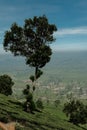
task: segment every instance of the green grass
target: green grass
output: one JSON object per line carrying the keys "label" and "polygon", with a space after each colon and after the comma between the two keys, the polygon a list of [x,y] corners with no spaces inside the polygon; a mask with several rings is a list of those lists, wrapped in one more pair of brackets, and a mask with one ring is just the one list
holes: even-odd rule
{"label": "green grass", "polygon": [[[56,87],[61,87],[61,85],[58,84],[59,82],[64,84],[62,86],[66,86],[66,89],[61,91],[60,90],[61,95],[63,94],[67,94],[67,92],[74,92],[76,91],[72,90],[73,86],[77,86],[81,87],[85,89],[87,84],[87,78],[86,80],[87,74],[87,57],[84,55],[87,55],[87,52],[81,52],[83,53],[78,52],[74,53],[54,53],[52,57],[51,62],[44,67],[43,72],[44,72],[39,81],[42,81],[42,83],[37,91],[36,96],[35,98],[42,97],[46,97],[46,98],[51,100],[52,101],[58,98],[59,93],[56,96],[53,90],[53,88],[51,89],[44,88],[43,86],[48,85],[53,82],[57,85],[59,85]],[[51,105],[52,106],[45,106],[45,108],[42,113],[35,112],[37,113],[33,114],[32,114],[24,112],[22,107],[21,103],[11,97],[7,97],[3,95],[0,94],[0,121],[4,121],[7,122],[12,121],[16,121],[17,123],[17,130],[87,130],[87,125],[81,126],[76,126],[68,122],[68,120],[65,115],[62,111],[63,106],[60,106],[57,108]],[[2,56],[4,55],[0,55],[0,75],[5,73],[11,76],[15,83],[14,88],[14,97],[21,98],[22,100],[22,90],[25,86],[28,83],[24,81],[27,81],[29,79],[29,75],[33,73],[32,69],[25,65],[25,60],[21,58],[15,58],[12,56],[8,55]]]}
{"label": "green grass", "polygon": [[41,112],[35,112],[35,114],[26,113],[23,109],[21,103],[14,99],[10,97],[7,97],[1,94],[0,95],[0,121],[10,122],[11,121],[16,121],[17,125],[16,126],[16,130],[84,130],[84,126],[86,130],[86,128],[84,125],[83,128],[76,126],[68,122],[68,120],[65,115],[62,111],[62,106],[60,106],[57,108],[51,105],[49,106],[45,106],[44,110]]}

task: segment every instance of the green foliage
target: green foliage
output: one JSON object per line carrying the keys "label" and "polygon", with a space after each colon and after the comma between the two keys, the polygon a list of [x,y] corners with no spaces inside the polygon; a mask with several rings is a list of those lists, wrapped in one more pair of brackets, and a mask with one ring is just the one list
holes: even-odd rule
{"label": "green foliage", "polygon": [[62,110],[62,107],[55,108],[54,106],[50,106],[46,107],[46,105],[42,113],[35,112],[37,113],[34,114],[28,113],[24,111],[21,103],[13,98],[5,96],[6,95],[0,94],[0,121],[2,121],[1,118],[6,117],[7,120],[8,118],[7,122],[13,121],[17,123],[16,129],[17,127],[18,129],[19,130],[83,130],[87,128],[87,127],[83,125],[83,128],[77,126],[72,124],[73,123],[67,122],[67,119],[65,115],[61,110]]}
{"label": "green foliage", "polygon": [[35,87],[34,85],[33,87],[33,92],[34,92],[36,88]]}
{"label": "green foliage", "polygon": [[38,99],[36,102],[36,104],[39,109],[43,109],[44,108],[43,103],[41,99]]}
{"label": "green foliage", "polygon": [[37,80],[43,73],[40,69],[38,69],[36,77]]}
{"label": "green foliage", "polygon": [[[8,115],[6,115],[2,116],[4,115],[0,116],[0,121],[6,123],[7,123],[9,119]],[[6,116],[7,116],[7,117],[6,118]]]}
{"label": "green foliage", "polygon": [[0,93],[5,94],[7,96],[12,94],[12,87],[14,84],[10,76],[6,75],[2,75],[1,77],[0,75]]}
{"label": "green foliage", "polygon": [[23,27],[18,26],[16,23],[12,24],[12,25],[9,32],[8,30],[5,34],[4,39],[4,43],[3,43],[5,50],[9,50],[15,55],[21,55],[25,56],[27,61],[26,63],[30,65],[31,66],[40,68],[44,66],[50,60],[50,56],[52,53],[50,47],[48,45],[44,45],[47,44],[51,43],[55,40],[53,36],[53,32],[56,31],[57,31],[57,29],[55,25],[51,24],[48,23],[48,18],[47,20],[46,16],[38,17],[35,16],[32,20],[31,18],[25,20],[25,23]]}
{"label": "green foliage", "polygon": [[26,85],[26,87],[23,91],[24,96],[25,95],[28,95],[30,91],[30,86],[28,85]]}
{"label": "green foliage", "polygon": [[86,106],[81,102],[78,100],[73,100],[69,102],[64,105],[64,109],[63,110],[69,118],[69,121],[77,125],[80,124],[86,124],[87,122],[87,106]]}
{"label": "green foliage", "polygon": [[55,25],[51,24],[49,24],[48,20],[45,15],[44,15],[40,17],[36,17],[36,16],[32,18],[26,19],[23,27],[18,26],[16,23],[12,24],[10,30],[5,33],[3,45],[5,50],[7,51],[11,51],[15,56],[19,55],[27,57],[26,58],[26,64],[28,64],[30,66],[35,67],[35,75],[33,80],[31,76],[32,81],[36,80],[38,78],[42,75],[42,71],[39,70],[39,68],[41,68],[45,66],[50,60],[52,52],[52,51],[49,45],[51,43],[55,40],[53,36],[53,33],[58,30],[57,29]]}
{"label": "green foliage", "polygon": [[32,75],[31,74],[30,79],[33,83],[35,81],[35,77]]}
{"label": "green foliage", "polygon": [[54,104],[57,108],[60,103],[60,100],[58,99],[54,101]]}
{"label": "green foliage", "polygon": [[36,110],[36,108],[35,104],[33,100],[29,100],[30,98],[30,94],[28,100],[25,101],[23,105],[24,109],[24,111],[32,113]]}
{"label": "green foliage", "polygon": [[25,95],[26,100],[23,105],[25,111],[27,112],[31,112],[31,114],[34,110],[35,112],[36,107],[34,102],[33,99],[33,95],[30,91],[30,86],[28,85],[25,86],[27,87],[23,90],[23,94]]}

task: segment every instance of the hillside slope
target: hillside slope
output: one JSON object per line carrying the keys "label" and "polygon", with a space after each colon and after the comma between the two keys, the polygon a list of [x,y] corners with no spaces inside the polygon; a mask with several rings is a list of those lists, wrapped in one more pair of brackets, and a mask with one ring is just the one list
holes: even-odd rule
{"label": "hillside slope", "polygon": [[78,127],[68,122],[67,121],[65,116],[60,109],[59,107],[59,109],[54,107],[46,107],[41,113],[37,112],[35,114],[31,114],[24,112],[22,107],[21,103],[15,100],[10,97],[7,97],[1,94],[0,95],[0,121],[7,122],[15,121],[17,125],[16,128],[16,130],[84,130],[85,128]]}

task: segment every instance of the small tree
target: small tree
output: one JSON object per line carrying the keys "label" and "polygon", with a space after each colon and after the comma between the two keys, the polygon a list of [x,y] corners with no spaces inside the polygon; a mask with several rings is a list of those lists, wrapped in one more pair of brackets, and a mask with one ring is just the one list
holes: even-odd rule
{"label": "small tree", "polygon": [[64,109],[63,110],[69,118],[69,121],[76,125],[80,124],[84,124],[87,123],[87,106],[86,106],[81,102],[77,100],[73,100],[69,102],[64,105]]}
{"label": "small tree", "polygon": [[43,109],[44,108],[42,100],[39,98],[36,102],[36,104],[39,109]]}
{"label": "small tree", "polygon": [[4,49],[7,51],[11,51],[15,56],[19,55],[27,57],[26,58],[26,64],[35,68],[34,81],[35,81],[42,75],[42,71],[40,69],[46,65],[50,60],[52,52],[51,48],[50,48],[49,44],[53,42],[56,39],[53,36],[54,31],[57,31],[57,29],[55,25],[53,24],[49,24],[48,19],[44,15],[41,17],[36,17],[36,16],[32,19],[30,18],[25,20],[25,23],[23,27],[18,26],[16,23],[12,24],[10,30],[5,33],[3,45],[4,45]]}
{"label": "small tree", "polygon": [[33,96],[31,92],[30,91],[30,86],[28,85],[26,85],[26,87],[23,91],[24,96],[25,94],[26,102],[25,100],[23,107],[24,105],[24,109],[27,113],[28,112],[34,113],[33,112],[36,108],[35,104],[33,100]]}
{"label": "small tree", "polygon": [[11,77],[7,75],[4,75],[0,76],[0,93],[1,93],[7,96],[12,94],[12,87],[14,84],[14,83],[11,78]]}
{"label": "small tree", "polygon": [[30,92],[30,86],[27,84],[25,89],[23,90],[23,94],[26,95],[28,95]]}

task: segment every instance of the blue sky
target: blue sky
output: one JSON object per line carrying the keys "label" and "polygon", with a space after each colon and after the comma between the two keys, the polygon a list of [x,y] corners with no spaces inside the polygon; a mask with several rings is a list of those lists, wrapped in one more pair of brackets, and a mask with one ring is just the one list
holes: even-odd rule
{"label": "blue sky", "polygon": [[[46,15],[49,21],[49,23],[55,24],[57,26],[58,30],[54,35],[56,38],[56,42],[52,44],[52,49],[55,50],[62,51],[66,51],[77,50],[75,51],[82,50],[87,50],[87,0],[0,0],[0,43],[4,42],[3,41],[4,32],[9,29],[12,23],[16,22],[20,25],[23,25],[25,19],[29,18],[33,18],[33,16],[41,16],[44,14]],[[4,52],[1,43],[0,48],[0,52]]]}

